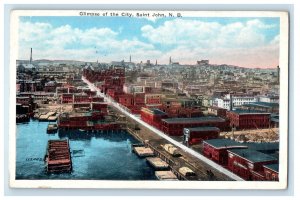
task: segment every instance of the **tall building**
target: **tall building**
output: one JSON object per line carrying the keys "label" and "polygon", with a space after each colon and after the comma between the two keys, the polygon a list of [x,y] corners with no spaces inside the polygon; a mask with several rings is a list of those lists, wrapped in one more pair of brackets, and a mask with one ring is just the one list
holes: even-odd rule
{"label": "tall building", "polygon": [[171,57],[170,55],[169,61],[169,65],[173,64],[172,63]]}
{"label": "tall building", "polygon": [[129,62],[131,63],[131,56],[130,54]]}

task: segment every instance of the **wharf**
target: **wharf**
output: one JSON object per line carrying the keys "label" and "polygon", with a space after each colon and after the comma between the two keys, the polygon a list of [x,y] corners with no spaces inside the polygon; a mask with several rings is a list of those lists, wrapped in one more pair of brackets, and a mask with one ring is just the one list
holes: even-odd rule
{"label": "wharf", "polygon": [[178,180],[176,175],[171,171],[157,171],[156,170],[155,175],[158,179],[158,180],[169,181],[176,181]]}
{"label": "wharf", "polygon": [[45,157],[46,165],[46,171],[49,173],[56,173],[71,172],[72,170],[72,162],[70,152],[69,141],[67,140],[49,140],[48,143],[47,153]]}
{"label": "wharf", "polygon": [[[49,112],[48,113],[39,115],[38,119],[40,120],[38,121],[56,121],[57,119],[56,112],[51,112],[53,111]],[[37,116],[36,114],[35,116]]]}
{"label": "wharf", "polygon": [[148,157],[150,158],[146,158],[146,161],[153,167],[157,170],[165,170],[169,168],[169,166],[166,162],[161,159],[157,157]]}
{"label": "wharf", "polygon": [[[164,161],[169,165],[171,171],[176,175],[178,180],[196,180],[194,179],[200,180],[207,181],[205,180],[214,181],[233,181],[233,179],[213,168],[201,160],[196,158],[180,148],[176,147],[175,145],[171,145],[169,141],[157,135],[147,128],[142,125],[139,125],[140,130],[134,130],[127,127],[127,132],[136,138],[139,142],[144,144],[144,146],[149,147],[154,151],[155,156],[160,158]],[[186,166],[196,173],[196,176],[192,176],[186,177],[179,172],[179,169],[184,166]],[[126,117],[127,123],[130,124],[135,124],[136,122],[130,118]],[[214,175],[213,177],[208,175],[207,172],[211,170]],[[118,109],[113,109],[115,113],[119,113]]]}
{"label": "wharf", "polygon": [[134,147],[133,150],[139,157],[148,157],[153,156],[155,155],[152,149],[147,147]]}

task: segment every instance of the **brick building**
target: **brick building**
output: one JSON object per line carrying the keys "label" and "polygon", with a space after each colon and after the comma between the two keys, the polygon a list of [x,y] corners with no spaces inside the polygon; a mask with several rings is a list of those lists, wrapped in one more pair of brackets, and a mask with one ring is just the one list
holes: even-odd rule
{"label": "brick building", "polygon": [[222,118],[218,117],[208,116],[210,117],[185,118],[174,118],[162,119],[162,131],[167,134],[173,136],[179,136],[183,135],[183,130],[184,128],[203,127],[207,127],[205,126],[212,127],[216,127],[223,131],[228,130],[229,128],[229,121],[226,120]]}
{"label": "brick building", "polygon": [[227,166],[228,162],[228,154],[227,150],[232,149],[247,148],[249,148],[245,145],[229,139],[210,139],[212,140],[207,140],[203,141],[203,154],[207,157],[211,159],[217,163],[221,165],[223,165]]}
{"label": "brick building", "polygon": [[183,132],[184,136],[184,142],[187,144],[192,145],[201,143],[204,140],[215,139],[219,137],[220,129],[215,127],[196,127],[194,128],[184,128]]}
{"label": "brick building", "polygon": [[246,149],[232,149],[228,150],[228,168],[234,173],[246,180],[252,180],[261,181],[265,179],[264,176],[264,167],[262,166],[269,164],[274,164],[279,163],[277,159],[271,156],[254,150]]}
{"label": "brick building", "polygon": [[268,128],[270,125],[270,113],[265,113],[257,111],[243,110],[235,110],[233,111],[229,111],[227,112],[227,116],[230,121],[230,126],[239,129],[251,129],[264,128]]}
{"label": "brick building", "polygon": [[168,117],[166,113],[158,109],[154,108],[142,108],[141,111],[141,119],[147,123],[159,129],[161,129],[161,120],[166,118]]}
{"label": "brick building", "polygon": [[227,109],[223,108],[216,107],[212,106],[213,107],[209,107],[208,110],[208,114],[209,114],[221,117],[226,118],[226,115]]}
{"label": "brick building", "polygon": [[264,173],[265,177],[265,180],[270,181],[279,181],[279,164],[265,164],[267,165],[263,165]]}

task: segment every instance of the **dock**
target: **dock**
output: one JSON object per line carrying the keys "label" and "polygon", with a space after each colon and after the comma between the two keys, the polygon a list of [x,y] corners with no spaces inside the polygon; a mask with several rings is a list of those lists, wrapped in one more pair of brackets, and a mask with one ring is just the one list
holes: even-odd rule
{"label": "dock", "polygon": [[157,180],[170,181],[176,181],[178,180],[176,175],[171,171],[155,171],[155,176],[159,179]]}
{"label": "dock", "polygon": [[133,150],[139,157],[148,157],[153,156],[155,155],[153,150],[151,148],[147,147],[134,147]]}
{"label": "dock", "polygon": [[[56,113],[57,112],[51,112],[53,111],[49,112],[48,113],[39,115],[39,117],[38,117],[39,121],[56,121],[57,120]],[[50,120],[49,117],[52,117]],[[34,116],[38,116],[38,115],[36,115]]]}
{"label": "dock", "polygon": [[166,162],[161,159],[157,157],[148,157],[150,158],[146,158],[146,160],[151,166],[157,170],[165,170],[169,168],[169,166]]}
{"label": "dock", "polygon": [[69,141],[67,140],[49,140],[48,143],[47,153],[45,157],[46,167],[46,171],[49,173],[63,173],[67,172],[68,173],[72,171],[72,162],[70,152]]}
{"label": "dock", "polygon": [[57,121],[58,116],[56,115],[54,116],[50,116],[48,117],[48,121]]}

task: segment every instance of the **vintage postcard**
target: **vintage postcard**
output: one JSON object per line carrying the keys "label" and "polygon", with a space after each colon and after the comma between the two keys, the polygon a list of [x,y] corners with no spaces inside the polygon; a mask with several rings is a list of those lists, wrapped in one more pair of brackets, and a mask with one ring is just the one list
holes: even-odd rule
{"label": "vintage postcard", "polygon": [[283,189],[287,188],[288,136],[288,44],[289,25],[287,12],[237,11],[187,11],[79,10],[15,10],[11,12],[10,33],[10,131],[9,136],[10,186],[18,188],[104,188],[209,189]]}

